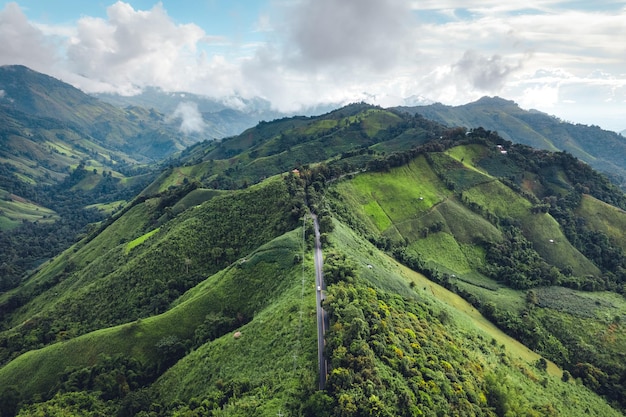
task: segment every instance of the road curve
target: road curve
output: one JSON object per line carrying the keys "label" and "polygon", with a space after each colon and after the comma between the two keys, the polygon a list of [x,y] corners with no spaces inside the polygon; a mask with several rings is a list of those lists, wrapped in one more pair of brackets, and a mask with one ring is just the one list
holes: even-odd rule
{"label": "road curve", "polygon": [[327,362],[324,355],[325,337],[325,331],[328,325],[328,317],[321,304],[324,297],[325,284],[323,278],[323,261],[320,236],[319,225],[317,215],[311,214],[314,222],[315,238],[315,247],[314,252],[316,296],[318,347],[319,379],[319,390],[325,389],[327,373]]}

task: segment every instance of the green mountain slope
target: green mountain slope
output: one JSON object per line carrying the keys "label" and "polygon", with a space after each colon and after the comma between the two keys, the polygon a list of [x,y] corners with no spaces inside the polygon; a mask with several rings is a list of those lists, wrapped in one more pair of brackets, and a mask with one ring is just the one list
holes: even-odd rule
{"label": "green mountain slope", "polygon": [[[21,392],[41,392],[51,385],[63,392],[50,401],[24,407],[22,416],[44,409],[58,411],[74,404],[73,411],[89,412],[76,404],[74,391],[94,392],[82,398],[82,407],[99,405],[121,413],[159,410],[160,416],[186,412],[201,415],[217,408],[225,415],[274,415],[280,411],[303,415],[337,415],[351,410],[366,414],[374,406],[393,415],[412,415],[433,412],[484,415],[527,412],[542,415],[620,415],[581,385],[562,382],[558,371],[551,368],[549,373],[535,367],[538,357],[492,327],[477,324],[481,317],[475,312],[471,318],[464,311],[471,308],[448,291],[398,264],[342,224],[336,222],[327,247],[329,291],[325,304],[330,313],[332,326],[327,338],[333,365],[328,391],[316,393],[312,263],[310,250],[306,257],[305,268],[292,260],[302,253],[302,231],[298,229],[271,242],[230,267],[202,282],[166,313],[113,328],[102,330],[21,356],[0,370],[0,380],[9,387],[28,375],[28,385],[21,384]],[[349,254],[343,264],[350,266],[351,274],[336,282],[331,260],[339,253]],[[141,379],[171,362],[176,362],[149,387],[141,389]],[[248,323],[222,315],[226,308],[244,314],[255,313]],[[174,348],[177,344],[199,346],[184,355],[185,347]],[[117,369],[112,358],[135,358],[138,362],[117,359]],[[358,260],[372,262],[371,270]],[[108,383],[107,375],[118,375]]]}
{"label": "green mountain slope", "polygon": [[[96,329],[130,321],[164,311],[183,292],[197,284],[207,276],[230,264],[272,238],[289,230],[296,222],[302,200],[295,189],[289,190],[283,179],[276,178],[265,183],[239,192],[215,197],[201,205],[190,209],[171,221],[159,226],[170,215],[162,204],[166,197],[148,199],[135,205],[97,235],[86,239],[48,264],[43,265],[40,271],[19,287],[0,295],[3,327],[12,329],[5,333],[5,340],[12,339],[14,347],[21,345],[20,349],[3,349],[2,360],[17,352],[39,347],[61,339],[77,336]],[[269,209],[268,213],[259,210],[258,203]]]}
{"label": "green mountain slope", "polygon": [[525,144],[535,148],[556,151],[566,151],[589,164],[596,169],[612,176],[616,183],[625,186],[626,170],[623,163],[626,159],[626,139],[617,133],[603,130],[596,126],[589,126],[569,123],[535,110],[525,111],[513,102],[496,97],[485,97],[475,102],[459,106],[448,106],[437,104],[401,109],[413,113],[417,113],[448,126],[464,126],[468,128],[482,127],[486,129],[497,131],[502,137],[513,142]]}
{"label": "green mountain slope", "polygon": [[0,71],[0,193],[2,197],[0,204],[0,292],[13,288],[26,274],[76,241],[78,233],[84,233],[87,224],[99,221],[128,202],[154,178],[154,169],[146,166],[184,148],[193,142],[167,122],[163,115],[137,107],[121,109],[100,101],[60,81],[21,66],[1,66]]}
{"label": "green mountain slope", "polygon": [[[4,91],[0,99],[0,113],[12,123],[14,130],[6,132],[30,140],[42,149],[41,153],[46,154],[55,148],[61,153],[64,151],[71,156],[72,152],[80,152],[89,156],[95,155],[103,163],[108,160],[120,162],[126,161],[160,159],[192,143],[170,126],[166,125],[163,115],[137,107],[121,109],[96,99],[65,83],[22,66],[1,66],[0,71],[0,90]],[[45,140],[48,130],[52,136]]]}
{"label": "green mountain slope", "polygon": [[233,97],[228,100],[219,100],[208,97],[187,92],[166,92],[156,88],[145,88],[141,93],[131,96],[122,96],[117,94],[103,93],[94,94],[98,99],[121,108],[132,107],[140,107],[148,109],[153,109],[172,118],[180,111],[181,106],[190,105],[195,107],[201,115],[203,123],[202,130],[202,136],[218,139],[238,135],[243,131],[257,124],[262,120],[271,120],[285,115],[272,109],[269,102],[258,98],[250,100],[239,97]]}
{"label": "green mountain slope", "polygon": [[409,149],[414,146],[440,136],[443,131],[442,126],[419,117],[411,117],[360,102],[317,117],[300,117],[279,119],[271,122],[265,122],[236,136],[217,142],[202,142],[186,149],[175,162],[177,168],[167,173],[167,178],[155,183],[147,192],[158,192],[157,186],[164,187],[180,184],[184,181],[199,181],[214,188],[237,188],[258,182],[267,177],[326,160],[331,170],[344,172],[360,169],[368,162],[387,152]]}
{"label": "green mountain slope", "polygon": [[[72,414],[79,415],[306,415],[619,415],[624,409],[624,376],[626,247],[621,229],[626,196],[602,176],[567,153],[552,153],[510,143],[486,129],[448,129],[423,119],[358,103],[319,117],[283,119],[265,123],[219,144],[206,142],[188,149],[131,203],[97,227],[80,242],[43,266],[13,289],[0,295],[0,403],[2,415]],[[324,306],[330,318],[325,351],[330,366],[326,391],[317,391],[313,229],[308,207],[318,215],[322,231],[326,285]]]}
{"label": "green mountain slope", "polygon": [[[623,236],[618,231],[622,221],[621,210],[588,196],[579,196],[570,184],[569,195],[550,198],[542,194],[543,205],[536,195],[524,190],[528,160],[516,151],[527,152],[524,148],[510,147],[505,157],[492,142],[492,148],[472,144],[452,147],[442,152],[421,154],[407,165],[402,165],[389,171],[365,173],[332,186],[328,194],[335,197],[331,210],[340,214],[347,221],[358,222],[361,232],[380,247],[390,248],[396,257],[468,299],[489,318],[526,344],[585,380],[594,372],[605,382],[598,382],[596,388],[618,401],[620,388],[612,384],[625,372],[620,363],[620,348],[626,340],[626,333],[621,323],[626,307],[623,297],[610,293],[580,293],[579,289],[611,289],[623,293],[624,287],[623,267],[605,269],[609,262],[624,265]],[[508,158],[508,171],[515,167],[519,170],[517,178],[499,180],[493,177],[502,169],[492,161],[496,158]],[[547,162],[561,181],[568,181],[574,174],[567,171],[570,157],[565,156],[560,165],[552,158]],[[575,200],[576,213],[564,214],[565,205],[568,198]],[[544,181],[548,189],[552,180],[547,177],[532,177]],[[541,160],[532,152],[535,165]],[[585,215],[592,215],[588,222],[583,221]],[[419,177],[410,174],[421,172]]]}

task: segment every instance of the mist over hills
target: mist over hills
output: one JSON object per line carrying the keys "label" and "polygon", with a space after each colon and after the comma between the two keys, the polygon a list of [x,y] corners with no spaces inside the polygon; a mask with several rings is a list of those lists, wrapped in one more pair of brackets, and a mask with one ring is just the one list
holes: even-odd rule
{"label": "mist over hills", "polygon": [[[158,111],[102,105],[76,93],[74,110],[80,115],[39,115],[39,95],[47,90],[33,87],[17,110],[7,103],[0,110],[13,118],[16,133],[5,133],[1,140],[23,146],[31,129],[47,141],[37,152],[3,153],[2,185],[16,213],[25,210],[22,200],[48,202],[54,213],[19,220],[0,231],[3,275],[16,277],[0,291],[0,415],[240,416],[245,415],[481,415],[620,416],[625,411],[626,277],[626,196],[616,185],[568,152],[544,150],[513,142],[487,127],[448,127],[413,109],[385,109],[359,102],[316,116],[283,117],[261,123],[221,140],[195,135],[194,143],[148,165],[131,152],[123,162],[101,157],[119,151],[103,134],[96,139],[80,121],[98,121],[109,110],[132,122],[128,112],[157,115],[154,125],[139,117],[134,132],[156,125],[174,135],[180,127]],[[324,307],[330,319],[324,353],[329,365],[326,389],[318,390],[315,309],[314,227],[310,213],[318,215],[324,259]],[[29,253],[16,251],[17,235],[25,249],[42,239],[43,224],[67,237],[63,245],[15,274],[16,261]],[[39,170],[45,158],[65,152],[65,171],[51,179]],[[62,143],[55,130],[74,122],[74,135]],[[93,213],[94,207],[101,215],[66,225],[73,214]],[[104,111],[80,111],[79,99]],[[523,117],[513,103],[494,103]],[[69,203],[52,207],[53,199],[62,198]],[[88,224],[77,241],[74,233]],[[4,97],[20,96],[15,89]],[[178,109],[178,97],[169,108]]]}
{"label": "mist over hills", "polygon": [[[247,99],[235,96],[218,99],[186,92],[167,92],[154,88],[146,88],[139,94],[132,96],[123,96],[116,94],[93,94],[97,98],[120,107],[137,106],[155,110],[180,123],[180,127],[184,128],[186,121],[199,116],[202,122],[192,126],[191,132],[200,133],[205,137],[217,139],[236,135],[262,121],[267,121],[285,117],[295,116],[295,113],[283,113],[273,109],[270,102],[261,98]],[[327,112],[336,107],[332,105],[319,105],[297,113],[299,115],[315,115]]]}

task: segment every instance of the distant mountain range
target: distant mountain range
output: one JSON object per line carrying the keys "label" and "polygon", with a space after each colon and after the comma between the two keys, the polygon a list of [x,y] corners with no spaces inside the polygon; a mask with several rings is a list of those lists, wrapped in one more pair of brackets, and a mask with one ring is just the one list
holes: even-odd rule
{"label": "distant mountain range", "polygon": [[90,160],[92,164],[114,170],[122,163],[143,163],[159,161],[176,151],[183,149],[197,140],[188,137],[179,132],[177,126],[168,122],[165,116],[153,110],[137,107],[119,108],[92,97],[73,87],[56,79],[21,66],[2,66],[0,70],[0,140],[2,144],[0,160],[13,166],[26,176],[35,179],[42,174],[26,168],[37,162],[53,176],[66,175],[68,166],[76,165],[82,160]]}
{"label": "distant mountain range", "polygon": [[[137,106],[155,110],[167,116],[170,120],[183,126],[185,119],[197,115],[201,116],[203,124],[194,131],[203,137],[217,139],[236,135],[262,121],[267,121],[297,115],[293,112],[287,113],[273,109],[270,102],[261,98],[247,99],[239,96],[234,96],[218,99],[186,92],[166,92],[156,88],[146,88],[139,94],[132,96],[122,96],[118,94],[102,93],[93,95],[101,100],[120,107]],[[332,105],[318,105],[297,113],[301,115],[315,115],[327,112],[338,106]]]}
{"label": "distant mountain range", "polygon": [[542,112],[534,110],[527,111],[520,108],[515,102],[496,97],[484,97],[475,102],[459,106],[448,106],[438,103],[424,106],[404,107],[398,108],[413,114],[418,113],[427,118],[449,126],[462,126],[473,128],[481,126],[486,129],[496,131],[505,139],[537,148],[555,151],[566,151],[589,164],[598,170],[610,176],[612,180],[624,188],[626,184],[626,139],[623,135],[594,126],[568,123]]}

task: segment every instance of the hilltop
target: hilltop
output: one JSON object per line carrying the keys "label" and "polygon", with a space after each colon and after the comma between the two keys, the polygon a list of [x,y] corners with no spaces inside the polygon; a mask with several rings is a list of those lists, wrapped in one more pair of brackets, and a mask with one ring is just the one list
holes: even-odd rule
{"label": "hilltop", "polygon": [[[539,150],[513,143],[486,129],[448,128],[418,115],[357,103],[319,116],[286,118],[262,123],[222,142],[204,141],[183,150],[138,196],[69,249],[37,269],[15,288],[1,294],[0,373],[4,414],[167,415],[324,415],[622,415],[624,397],[622,347],[626,342],[625,249],[626,196],[613,184],[569,153]],[[327,287],[324,304],[330,318],[325,354],[330,364],[327,390],[317,391],[311,209],[320,217]]]}
{"label": "hilltop", "polygon": [[623,164],[626,159],[626,138],[618,133],[604,130],[597,126],[591,126],[570,123],[536,110],[523,110],[515,102],[497,97],[483,97],[475,102],[457,106],[447,106],[439,103],[423,106],[399,108],[410,113],[418,113],[425,117],[450,127],[461,126],[472,128],[482,127],[497,132],[502,137],[513,142],[529,145],[535,148],[556,151],[566,151],[589,164],[596,169],[610,176],[612,180],[624,189],[626,185],[626,169]]}

